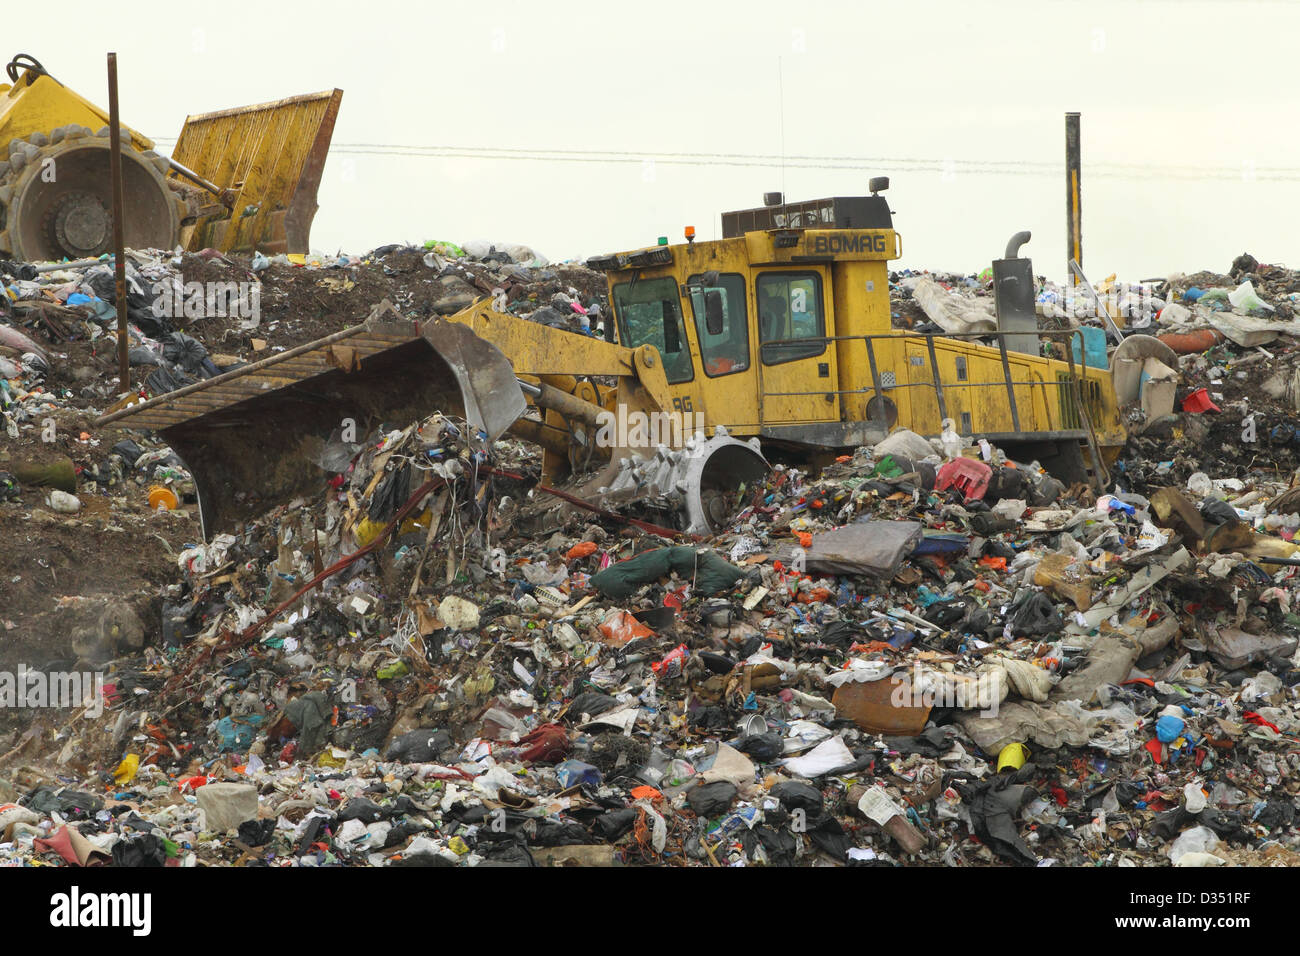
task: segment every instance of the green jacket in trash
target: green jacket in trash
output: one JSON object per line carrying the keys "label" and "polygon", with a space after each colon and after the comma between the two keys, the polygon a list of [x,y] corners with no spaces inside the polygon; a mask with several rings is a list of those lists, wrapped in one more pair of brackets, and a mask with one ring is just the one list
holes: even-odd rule
{"label": "green jacket in trash", "polygon": [[692,580],[697,591],[710,595],[729,590],[746,574],[712,551],[685,546],[671,546],[644,552],[629,559],[615,564],[593,576],[590,583],[605,595],[615,598],[627,598],[640,587],[665,577],[672,571],[682,578]]}

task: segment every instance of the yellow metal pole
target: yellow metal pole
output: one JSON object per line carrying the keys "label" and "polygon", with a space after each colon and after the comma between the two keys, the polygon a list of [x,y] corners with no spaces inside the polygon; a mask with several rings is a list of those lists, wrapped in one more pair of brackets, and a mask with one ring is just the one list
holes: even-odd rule
{"label": "yellow metal pole", "polygon": [[[1067,222],[1068,227],[1067,240],[1067,258],[1074,261],[1079,267],[1083,268],[1081,229],[1081,181],[1080,114],[1076,112],[1066,112],[1066,123]],[[1072,286],[1079,282],[1067,265],[1066,273]]]}

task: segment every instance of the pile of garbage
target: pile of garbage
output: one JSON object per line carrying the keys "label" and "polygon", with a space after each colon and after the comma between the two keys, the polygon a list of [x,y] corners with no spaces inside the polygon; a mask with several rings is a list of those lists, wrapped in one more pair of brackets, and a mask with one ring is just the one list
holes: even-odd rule
{"label": "pile of garbage", "polygon": [[[1228,274],[1205,272],[1132,282],[1118,281],[1113,274],[1092,285],[1085,282],[1060,283],[1038,276],[1035,304],[1044,328],[1065,328],[1066,324],[1103,325],[1103,312],[1122,329],[1146,333],[1215,330],[1217,341],[1230,340],[1243,347],[1267,344],[1293,328],[1289,323],[1300,300],[1300,272],[1277,265],[1262,265],[1252,256],[1246,253],[1234,260]],[[902,270],[889,275],[894,325],[925,333],[996,331],[992,268],[973,274]]]}
{"label": "pile of garbage", "polygon": [[[146,394],[160,394],[232,369],[337,330],[349,311],[355,325],[375,302],[387,297],[407,316],[451,315],[488,296],[496,307],[544,324],[592,334],[603,332],[604,276],[575,263],[553,266],[526,247],[467,242],[466,248],[432,241],[427,248],[388,244],[364,256],[227,256],[210,249],[196,254],[129,251],[126,272],[131,368],[156,370],[144,376]],[[0,344],[13,358],[0,355],[0,375],[49,374],[49,353],[21,331],[24,326],[41,329],[57,342],[85,342],[112,352],[117,320],[114,270],[108,256],[80,264],[9,265],[2,302],[11,318]],[[97,398],[108,398],[112,380],[99,384]]]}
{"label": "pile of garbage", "polygon": [[[0,614],[6,660],[63,660],[69,631],[96,623],[68,620],[68,600],[119,597],[144,619],[159,620],[159,588],[174,576],[175,555],[199,536],[192,478],[168,447],[148,435],[91,424],[118,399],[116,291],[112,263],[106,258],[75,263],[0,263],[0,518],[8,527],[0,568],[6,591]],[[527,247],[509,244],[428,242],[422,246],[390,245],[361,256],[228,256],[208,250],[195,254],[129,249],[126,264],[130,375],[144,398],[240,367],[363,321],[375,303],[387,297],[413,318],[452,313],[485,296],[519,316],[603,335],[604,276],[575,263],[551,264]]]}
{"label": "pile of garbage", "polygon": [[[401,430],[335,437],[319,456],[326,487],[203,544],[195,531],[170,554],[167,583],[152,590],[158,605],[99,610],[75,646],[57,651],[72,667],[103,676],[82,706],[55,711],[0,738],[0,860],[8,865],[1285,865],[1297,862],[1300,492],[1291,458],[1248,454],[1239,420],[1231,450],[1206,440],[1226,412],[1176,406],[1144,423],[1116,465],[1105,495],[1048,476],[1035,461],[1013,461],[989,441],[899,431],[814,473],[779,465],[762,483],[745,488],[729,526],[704,541],[662,529],[659,535],[609,512],[553,509],[530,479],[534,452],[512,439],[484,447],[461,421],[436,414]],[[108,475],[136,491],[172,467],[164,447],[103,445],[73,491],[85,497],[108,461]],[[1194,385],[1233,398],[1234,371],[1258,347],[1224,343],[1176,360]],[[440,247],[400,253],[423,268],[470,276],[490,266]],[[579,293],[564,314],[552,292],[510,299],[534,316],[546,308],[571,319],[601,303]],[[176,511],[143,511],[144,521],[186,514],[185,474],[157,482],[177,490]],[[285,266],[313,283],[353,268]],[[219,342],[185,331],[221,366]],[[1224,369],[1202,387],[1198,362]]]}

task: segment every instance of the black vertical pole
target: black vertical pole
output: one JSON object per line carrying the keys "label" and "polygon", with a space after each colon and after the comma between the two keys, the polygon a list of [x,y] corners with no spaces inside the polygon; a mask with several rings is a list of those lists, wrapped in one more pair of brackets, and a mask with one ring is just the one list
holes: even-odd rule
{"label": "black vertical pole", "polygon": [[121,144],[116,53],[110,51],[107,55],[110,125],[110,174],[112,182],[113,224],[113,243],[115,267],[117,327],[117,350],[121,391],[130,391],[128,352],[127,305],[124,246],[124,206],[121,161]]}

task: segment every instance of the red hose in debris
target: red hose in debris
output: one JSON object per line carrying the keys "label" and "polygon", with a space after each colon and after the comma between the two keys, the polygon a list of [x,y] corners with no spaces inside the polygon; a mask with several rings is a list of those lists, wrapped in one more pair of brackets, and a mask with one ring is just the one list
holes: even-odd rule
{"label": "red hose in debris", "polygon": [[301,588],[262,619],[249,626],[240,636],[240,643],[245,643],[255,638],[265,626],[294,604],[304,595],[326,579],[337,573],[378,547],[426,495],[445,484],[447,479],[439,477],[430,480],[419,487],[398,510],[393,518],[369,544],[342,558],[315,576]]}
{"label": "red hose in debris", "polygon": [[1184,333],[1168,333],[1157,336],[1158,340],[1169,347],[1177,354],[1181,355],[1194,354],[1206,351],[1225,341],[1225,335],[1213,328]]}
{"label": "red hose in debris", "polygon": [[[397,511],[392,519],[369,544],[342,558],[315,576],[263,618],[252,624],[240,634],[238,644],[250,642],[269,624],[292,606],[303,596],[322,582],[377,548],[412,510],[430,493],[446,483],[444,478],[435,478],[420,486]],[[701,536],[678,531],[602,509],[566,492],[538,483],[534,487],[543,492],[560,498],[576,506],[612,520],[629,524],[649,533],[668,538],[683,538],[693,541],[703,540]],[[527,481],[526,476],[489,467],[481,467],[480,472],[520,481]]]}
{"label": "red hose in debris", "polygon": [[[253,640],[264,628],[292,606],[303,596],[321,583],[372,551],[384,542],[405,517],[430,493],[446,483],[444,478],[435,478],[420,486],[397,511],[392,519],[369,544],[342,558],[315,576],[263,618],[247,627],[239,637],[240,645]],[[702,541],[702,536],[689,534],[611,512],[557,489],[538,483],[534,487],[546,493],[560,498],[574,505],[615,521],[627,523],[649,533],[668,538],[684,538],[694,541]],[[489,467],[482,467],[479,472],[521,481],[528,480],[525,476]]]}

